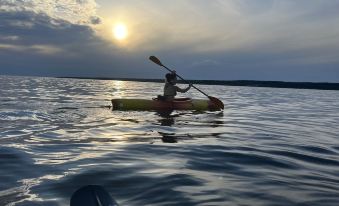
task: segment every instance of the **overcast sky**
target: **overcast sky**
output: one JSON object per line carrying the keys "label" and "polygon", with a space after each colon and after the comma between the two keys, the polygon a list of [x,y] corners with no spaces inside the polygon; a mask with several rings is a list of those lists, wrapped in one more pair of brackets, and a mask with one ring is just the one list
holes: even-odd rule
{"label": "overcast sky", "polygon": [[[159,57],[166,66],[176,69],[179,74],[188,79],[247,80],[271,80],[327,82],[339,82],[339,0],[166,0],[126,0],[122,1],[100,0],[0,0],[0,74],[13,75],[109,77],[144,78],[163,78],[166,71],[149,61],[148,56],[153,55]],[[114,32],[116,25],[123,25],[126,29],[119,39]]]}

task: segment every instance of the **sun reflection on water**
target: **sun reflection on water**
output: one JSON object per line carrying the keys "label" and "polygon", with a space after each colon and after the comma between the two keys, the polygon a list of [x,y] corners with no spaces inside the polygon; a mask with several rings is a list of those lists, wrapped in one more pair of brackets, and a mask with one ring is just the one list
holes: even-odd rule
{"label": "sun reflection on water", "polygon": [[113,92],[112,96],[115,98],[121,98],[126,95],[125,94],[126,85],[124,81],[114,80],[113,82],[112,80],[111,87],[113,88]]}

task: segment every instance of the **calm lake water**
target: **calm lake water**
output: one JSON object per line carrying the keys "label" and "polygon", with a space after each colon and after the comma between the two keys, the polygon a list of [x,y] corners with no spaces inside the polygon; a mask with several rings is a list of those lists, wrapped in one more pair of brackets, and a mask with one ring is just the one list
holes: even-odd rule
{"label": "calm lake water", "polygon": [[[120,205],[339,205],[339,91],[329,91],[197,85],[203,91],[221,99],[225,104],[225,111],[218,112],[175,111],[168,116],[154,112],[129,112],[113,111],[108,108],[113,97],[132,98],[151,98],[161,93],[163,84],[157,83],[150,83],[115,81],[0,76],[0,205],[20,205],[59,206],[68,205],[71,194],[79,187],[89,184],[96,184],[104,186]],[[205,98],[200,93],[192,90],[186,94],[190,97]]]}

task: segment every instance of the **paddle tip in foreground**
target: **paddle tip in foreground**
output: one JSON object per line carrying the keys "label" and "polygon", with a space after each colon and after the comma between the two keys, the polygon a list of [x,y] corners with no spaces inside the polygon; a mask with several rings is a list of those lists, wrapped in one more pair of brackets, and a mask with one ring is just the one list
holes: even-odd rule
{"label": "paddle tip in foreground", "polygon": [[215,97],[209,96],[208,97],[220,110],[224,110],[224,105],[222,101]]}
{"label": "paddle tip in foreground", "polygon": [[149,59],[153,62],[161,66],[163,66],[163,65],[160,60],[156,57],[154,56],[150,56]]}
{"label": "paddle tip in foreground", "polygon": [[89,185],[82,187],[75,192],[73,194],[70,201],[70,206],[118,206],[118,204],[114,201],[110,195],[103,187],[96,185]]}

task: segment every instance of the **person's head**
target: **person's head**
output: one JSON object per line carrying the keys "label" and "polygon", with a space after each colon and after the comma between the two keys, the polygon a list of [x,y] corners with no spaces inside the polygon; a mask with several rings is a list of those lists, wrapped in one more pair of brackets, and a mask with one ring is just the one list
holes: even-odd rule
{"label": "person's head", "polygon": [[175,74],[173,73],[168,73],[167,72],[166,77],[167,82],[174,84],[176,84],[177,79]]}

